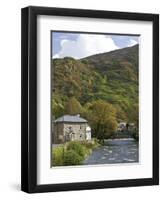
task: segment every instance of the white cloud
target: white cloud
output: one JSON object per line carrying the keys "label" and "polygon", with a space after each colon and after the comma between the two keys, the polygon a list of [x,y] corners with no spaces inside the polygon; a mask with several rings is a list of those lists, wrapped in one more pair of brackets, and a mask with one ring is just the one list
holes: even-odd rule
{"label": "white cloud", "polygon": [[53,56],[53,58],[61,58],[69,56],[67,57],[81,58],[89,56],[95,54],[107,52],[117,49],[119,49],[120,48],[116,45],[111,37],[107,37],[104,35],[97,35],[83,34],[79,34],[79,35],[75,41],[66,39],[61,40],[61,49],[58,53]]}
{"label": "white cloud", "polygon": [[130,43],[126,46],[130,47],[135,45],[139,43],[135,40],[134,39],[130,39],[129,42]]}

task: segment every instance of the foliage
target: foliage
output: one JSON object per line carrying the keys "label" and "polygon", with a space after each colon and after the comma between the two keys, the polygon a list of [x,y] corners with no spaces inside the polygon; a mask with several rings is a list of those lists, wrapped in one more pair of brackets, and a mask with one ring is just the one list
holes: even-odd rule
{"label": "foliage", "polygon": [[99,145],[99,141],[97,139],[93,139],[90,141],[81,141],[81,144],[87,148],[87,149],[91,150],[97,148]]}
{"label": "foliage", "polygon": [[80,143],[77,141],[72,141],[68,143],[67,146],[67,150],[73,150],[80,156],[82,157],[80,158],[84,158],[87,153],[87,149],[84,147],[86,146],[84,146]]}
{"label": "foliage", "polygon": [[126,113],[124,111],[120,106],[121,105],[115,104],[114,106],[116,110],[116,114],[117,122],[126,121],[127,119]]}
{"label": "foliage", "polygon": [[132,135],[133,135],[133,138],[138,141],[139,139],[139,134],[137,129],[135,129]]}
{"label": "foliage", "polygon": [[113,132],[114,131],[115,131],[117,127],[116,114],[116,110],[113,105],[110,104],[104,101],[100,100],[98,100],[93,103],[91,107],[91,116],[90,120],[91,126],[94,132],[94,134],[98,139],[102,140],[106,138],[109,138]]}
{"label": "foliage", "polygon": [[[138,95],[139,91],[138,84],[138,50],[139,46],[135,44],[135,46],[117,50],[111,52],[99,54],[78,60],[68,57],[60,59],[53,59],[52,64],[52,114],[57,118],[65,114],[78,114],[87,119],[92,128],[94,136],[107,138],[114,130],[118,122],[125,121],[135,123],[138,130],[138,117],[139,109],[138,102],[139,104]],[[108,103],[109,107],[108,109],[109,113],[103,111],[100,107],[105,107],[104,104]],[[103,123],[98,121],[95,116],[97,114],[103,119],[105,119]],[[97,135],[97,129],[102,130],[103,134],[101,135]],[[102,103],[98,100],[104,101]],[[102,110],[103,114],[99,112]]]}
{"label": "foliage", "polygon": [[53,117],[54,115],[56,119],[57,118],[63,115],[64,113],[64,103],[67,99],[67,98],[60,95],[55,94],[55,95],[52,96],[52,100],[51,105],[52,103],[52,111]]}
{"label": "foliage", "polygon": [[78,153],[73,150],[69,150],[65,152],[64,159],[64,165],[79,165],[81,163],[82,159],[82,158]]}
{"label": "foliage", "polygon": [[80,100],[81,103],[85,103],[85,99],[84,99],[88,93],[92,90],[94,78],[96,75],[92,68],[89,64],[85,64],[80,61],[81,60],[77,60],[70,58],[64,58],[62,59],[53,59],[52,66],[52,90],[53,94],[58,95],[62,94],[64,96],[69,98],[74,96],[77,100],[81,99]]}
{"label": "foliage", "polygon": [[133,104],[129,111],[130,115],[130,121],[135,123],[135,124],[138,129],[139,119],[138,121],[139,117],[138,114],[139,116],[139,109],[138,104]]}
{"label": "foliage", "polygon": [[90,141],[92,142],[84,141],[72,141],[68,142],[65,144],[61,146],[55,147],[52,150],[52,165],[55,166],[73,165],[77,165],[82,164],[82,161],[93,151],[91,150],[99,146],[99,143],[95,140]]}
{"label": "foliage", "polygon": [[78,100],[74,97],[71,97],[68,101],[65,106],[65,113],[68,114],[73,115],[82,113],[82,107],[79,101],[76,101]]}
{"label": "foliage", "polygon": [[64,150],[65,152],[64,146],[61,146],[53,148],[52,153],[52,161],[53,165],[58,166],[62,166],[64,163]]}

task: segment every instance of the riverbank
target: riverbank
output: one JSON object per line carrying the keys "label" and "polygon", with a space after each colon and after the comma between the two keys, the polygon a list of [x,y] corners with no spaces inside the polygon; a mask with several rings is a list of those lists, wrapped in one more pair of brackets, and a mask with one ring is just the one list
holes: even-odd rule
{"label": "riverbank", "polygon": [[139,161],[139,146],[137,141],[132,138],[123,138],[119,139],[110,139],[104,140],[104,144],[100,145],[97,140],[87,141],[74,141],[68,142],[64,144],[58,145],[53,146],[52,153],[52,166],[63,166],[82,165],[86,165],[107,164],[130,163],[138,163]]}
{"label": "riverbank", "polygon": [[78,165],[82,164],[83,161],[91,154],[94,149],[100,146],[100,145],[96,139],[93,139],[89,141],[73,141],[67,142],[64,144],[57,145],[53,145],[52,150],[52,166],[63,166]]}

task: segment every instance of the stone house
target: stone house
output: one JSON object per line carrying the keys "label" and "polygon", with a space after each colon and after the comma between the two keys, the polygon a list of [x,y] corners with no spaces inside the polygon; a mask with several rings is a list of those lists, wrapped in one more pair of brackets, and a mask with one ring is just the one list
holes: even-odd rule
{"label": "stone house", "polygon": [[78,141],[87,140],[91,140],[91,129],[88,125],[88,123],[86,119],[80,117],[80,115],[65,115],[53,121],[52,122],[52,139],[53,143],[58,144],[64,143],[64,142],[77,140]]}

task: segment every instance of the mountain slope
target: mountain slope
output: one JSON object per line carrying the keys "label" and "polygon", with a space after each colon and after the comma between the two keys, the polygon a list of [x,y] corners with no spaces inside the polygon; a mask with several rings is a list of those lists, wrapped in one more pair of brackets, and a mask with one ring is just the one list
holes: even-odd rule
{"label": "mountain slope", "polygon": [[68,101],[69,97],[74,97],[83,105],[90,103],[98,99],[101,99],[113,104],[125,113],[126,116],[128,116],[133,106],[134,105],[138,104],[138,45],[117,50],[111,52],[94,55],[83,59],[78,60],[71,58],[53,59],[52,64],[52,91],[54,100],[59,103],[63,105]]}

